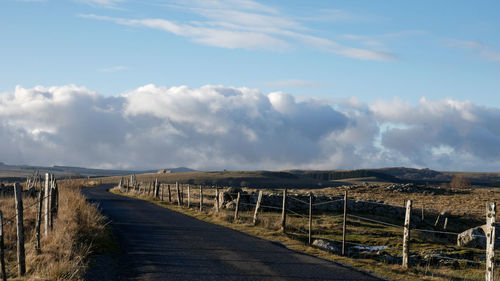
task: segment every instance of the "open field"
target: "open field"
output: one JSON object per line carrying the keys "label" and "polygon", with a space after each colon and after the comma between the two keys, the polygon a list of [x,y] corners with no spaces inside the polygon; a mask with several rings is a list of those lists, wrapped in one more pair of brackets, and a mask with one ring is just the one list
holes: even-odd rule
{"label": "open field", "polygon": [[[485,223],[485,205],[487,201],[499,201],[500,193],[494,188],[453,188],[437,186],[414,186],[409,190],[401,189],[397,185],[372,178],[360,178],[352,179],[351,185],[323,188],[289,188],[289,194],[306,195],[313,191],[315,197],[328,196],[335,200],[347,190],[350,200],[364,202],[374,201],[397,207],[403,205],[406,200],[413,200],[414,215],[419,217],[423,205],[425,219],[415,223],[411,238],[411,267],[407,270],[400,268],[402,248],[403,222],[402,217],[367,212],[361,209],[349,211],[347,227],[348,257],[342,257],[335,251],[330,253],[308,245],[308,213],[303,209],[292,209],[288,212],[286,234],[280,232],[281,208],[263,206],[257,226],[252,223],[254,205],[241,207],[238,219],[234,221],[234,210],[230,208],[221,208],[218,214],[214,209],[214,188],[204,187],[204,211],[199,213],[199,195],[198,186],[192,186],[190,196],[190,209],[186,208],[186,186],[183,190],[184,203],[181,207],[177,205],[177,195],[172,183],[176,181],[190,183],[201,182],[207,174],[189,174],[180,175],[161,175],[158,179],[160,183],[164,182],[163,199],[152,199],[152,193],[148,191],[148,183],[140,189],[131,189],[127,195],[142,198],[201,219],[231,227],[261,237],[283,243],[288,247],[368,270],[392,279],[427,280],[484,280],[484,250],[456,246],[456,233]],[[342,236],[342,213],[338,211],[314,211],[312,218],[312,238],[330,241],[337,249]],[[382,250],[372,251],[355,250],[355,246],[383,246]],[[147,183],[155,179],[157,175],[137,175],[137,181]],[[259,188],[244,188],[240,191],[254,198]],[[281,189],[262,189],[265,194],[281,195]],[[164,187],[167,183],[171,184],[170,203]],[[438,216],[446,213],[447,225],[444,230],[444,215],[435,226]],[[199,178],[189,179],[190,175],[195,175]],[[448,233],[435,233],[443,230]],[[343,184],[350,181],[342,180]],[[117,180],[108,178],[103,180]]]}

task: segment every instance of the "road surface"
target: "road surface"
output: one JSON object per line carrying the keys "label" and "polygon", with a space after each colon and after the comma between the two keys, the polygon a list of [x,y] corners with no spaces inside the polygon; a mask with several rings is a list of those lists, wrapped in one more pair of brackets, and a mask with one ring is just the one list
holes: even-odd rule
{"label": "road surface", "polygon": [[101,212],[111,220],[112,229],[122,249],[115,259],[116,266],[101,265],[96,274],[95,269],[91,270],[94,277],[88,279],[141,280],[306,280],[382,280],[335,263],[293,251],[279,244],[258,238],[221,226],[204,222],[145,201],[116,195],[108,192],[110,186],[102,185],[97,187],[83,189],[83,193],[90,201],[98,203]]}

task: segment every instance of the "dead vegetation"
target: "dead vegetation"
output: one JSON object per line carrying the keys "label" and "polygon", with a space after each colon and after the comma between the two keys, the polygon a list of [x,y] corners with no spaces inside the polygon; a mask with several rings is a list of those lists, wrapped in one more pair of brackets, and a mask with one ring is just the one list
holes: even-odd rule
{"label": "dead vegetation", "polygon": [[[83,275],[87,266],[89,255],[112,238],[111,233],[106,229],[104,218],[95,207],[87,203],[79,190],[80,186],[73,182],[68,181],[60,183],[59,213],[53,229],[46,238],[42,233],[41,246],[42,254],[37,254],[35,250],[35,240],[36,198],[24,198],[24,217],[26,256],[26,276],[24,280],[83,280]],[[7,273],[9,279],[17,278],[16,241],[16,229],[14,221],[15,211],[13,197],[0,198],[0,208],[4,215],[5,221],[5,237]]]}

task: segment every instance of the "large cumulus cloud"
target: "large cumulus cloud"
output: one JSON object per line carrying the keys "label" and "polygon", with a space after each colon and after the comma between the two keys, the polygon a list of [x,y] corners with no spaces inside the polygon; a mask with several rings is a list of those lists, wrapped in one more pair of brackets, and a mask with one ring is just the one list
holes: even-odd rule
{"label": "large cumulus cloud", "polygon": [[14,164],[73,165],[109,168],[152,168],[185,166],[202,169],[265,169],[310,168],[321,169],[370,167],[404,165],[440,169],[495,169],[499,163],[500,153],[496,149],[500,143],[500,129],[496,124],[500,119],[500,109],[475,105],[471,102],[450,100],[430,101],[423,99],[415,106],[400,100],[382,101],[368,105],[353,99],[331,103],[315,99],[299,100],[287,93],[277,92],[266,94],[254,89],[214,86],[206,86],[194,89],[184,86],[170,88],[147,85],[117,96],[106,97],[83,87],[67,85],[55,87],[16,88],[13,92],[0,94],[0,161]]}

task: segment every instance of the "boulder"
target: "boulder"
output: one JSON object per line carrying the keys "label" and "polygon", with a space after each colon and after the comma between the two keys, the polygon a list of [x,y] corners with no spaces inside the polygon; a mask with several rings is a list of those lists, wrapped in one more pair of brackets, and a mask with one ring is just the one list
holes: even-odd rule
{"label": "boulder", "polygon": [[314,246],[326,251],[336,253],[340,252],[340,249],[333,243],[329,241],[321,239],[315,239],[312,244]]}
{"label": "boulder", "polygon": [[[485,233],[486,225],[481,225],[483,226],[478,226],[467,230],[459,234],[457,238],[457,246],[469,247],[474,248],[485,249],[486,245],[486,238]],[[496,238],[495,241],[495,249],[500,249],[500,239],[499,235],[500,228],[498,224],[495,227]]]}

